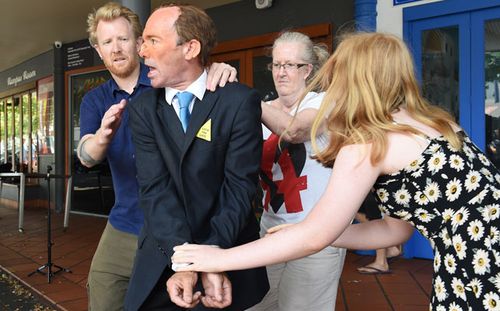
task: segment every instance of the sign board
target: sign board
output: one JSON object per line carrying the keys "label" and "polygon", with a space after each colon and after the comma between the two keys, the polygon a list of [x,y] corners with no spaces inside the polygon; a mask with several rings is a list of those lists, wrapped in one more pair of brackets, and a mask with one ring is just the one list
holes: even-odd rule
{"label": "sign board", "polygon": [[51,75],[53,72],[53,51],[50,50],[36,57],[26,61],[2,72],[0,72],[0,93],[19,87],[27,83],[32,82],[44,77]]}
{"label": "sign board", "polygon": [[64,51],[64,63],[65,71],[87,67],[91,67],[100,62],[99,58],[93,47],[89,43],[88,39],[81,40],[66,44],[63,45]]}

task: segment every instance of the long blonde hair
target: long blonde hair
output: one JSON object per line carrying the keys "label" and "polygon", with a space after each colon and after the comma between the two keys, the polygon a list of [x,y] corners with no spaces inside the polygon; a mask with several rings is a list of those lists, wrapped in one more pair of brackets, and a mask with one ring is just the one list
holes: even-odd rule
{"label": "long blonde hair", "polygon": [[[439,131],[455,148],[460,149],[461,139],[454,131],[451,125],[454,121],[451,115],[438,107],[430,104],[422,97],[415,75],[412,57],[404,42],[394,35],[378,33],[357,33],[346,36],[338,46],[335,52],[320,70],[308,87],[306,92],[313,89],[323,89],[326,93],[312,128],[311,136],[317,159],[325,165],[331,166],[342,147],[351,144],[372,144],[371,161],[373,165],[383,159],[387,151],[387,132],[422,133],[410,126],[395,123],[391,114],[404,107],[413,118]],[[318,152],[316,141],[316,134],[325,121],[329,137],[329,144],[327,148]]]}

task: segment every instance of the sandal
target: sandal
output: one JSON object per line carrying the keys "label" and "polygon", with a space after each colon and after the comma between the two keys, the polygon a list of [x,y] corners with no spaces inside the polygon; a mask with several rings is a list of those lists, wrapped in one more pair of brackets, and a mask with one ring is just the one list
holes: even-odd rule
{"label": "sandal", "polygon": [[374,275],[391,274],[392,272],[390,269],[386,270],[382,270],[374,267],[368,266],[365,266],[357,268],[358,273],[363,274]]}

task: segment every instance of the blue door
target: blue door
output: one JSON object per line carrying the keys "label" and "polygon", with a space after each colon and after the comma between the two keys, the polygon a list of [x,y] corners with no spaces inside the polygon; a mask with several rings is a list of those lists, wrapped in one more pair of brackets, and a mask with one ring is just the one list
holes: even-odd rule
{"label": "blue door", "polygon": [[[447,0],[403,9],[403,30],[405,39],[414,53],[415,61],[424,96],[434,104],[441,106],[453,114],[462,127],[495,164],[500,168],[500,0]],[[405,246],[405,256],[410,257],[432,258],[432,251],[428,242],[417,232]]]}

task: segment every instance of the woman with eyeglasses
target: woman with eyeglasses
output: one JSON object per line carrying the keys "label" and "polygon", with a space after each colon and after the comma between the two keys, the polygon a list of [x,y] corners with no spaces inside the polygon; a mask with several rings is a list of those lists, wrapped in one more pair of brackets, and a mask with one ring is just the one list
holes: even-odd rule
{"label": "woman with eyeglasses", "polygon": [[[268,229],[277,225],[302,221],[309,212],[324,191],[331,171],[311,158],[310,130],[323,98],[323,93],[310,92],[299,104],[299,99],[305,90],[307,83],[317,69],[322,65],[329,55],[325,47],[313,43],[308,36],[297,32],[284,32],[275,40],[272,50],[272,62],[269,66],[279,98],[262,103],[263,134],[265,139],[261,167],[261,183],[263,190],[263,213],[261,219],[261,236],[265,235]],[[345,250],[329,246],[318,253],[305,258],[269,266],[267,270],[271,289],[261,303],[249,310],[325,310],[330,311],[335,308],[336,294],[345,256]]]}

